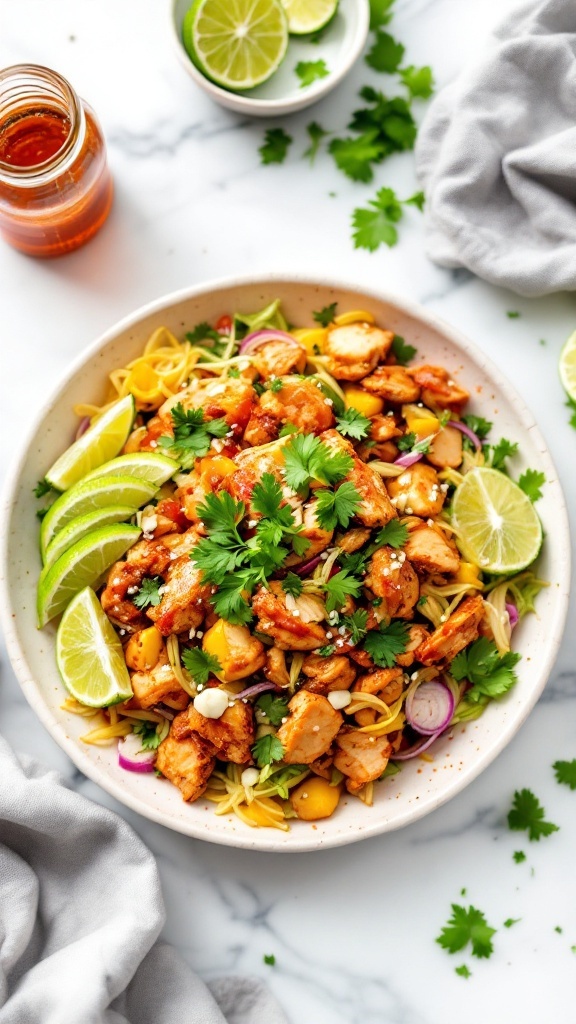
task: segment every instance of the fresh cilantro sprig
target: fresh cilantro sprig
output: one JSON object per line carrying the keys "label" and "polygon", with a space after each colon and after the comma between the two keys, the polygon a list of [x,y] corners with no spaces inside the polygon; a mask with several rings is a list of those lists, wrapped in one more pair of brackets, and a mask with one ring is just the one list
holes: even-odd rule
{"label": "fresh cilantro sprig", "polygon": [[397,549],[403,546],[407,542],[409,532],[407,526],[396,519],[391,519],[384,527],[380,529],[373,542],[375,550],[385,545]]}
{"label": "fresh cilantro sprig", "polygon": [[204,686],[207,682],[211,673],[217,673],[222,671],[222,665],[217,657],[197,647],[184,648],[181,655],[181,659],[184,666],[190,674],[196,685]]}
{"label": "fresh cilantro sprig", "polygon": [[358,644],[366,634],[367,630],[368,612],[364,609],[358,609],[349,615],[341,616],[339,622],[339,626],[343,626],[349,634],[349,642],[354,645]]}
{"label": "fresh cilantro sprig", "polygon": [[544,836],[548,836],[559,830],[559,826],[544,820],[545,811],[531,790],[525,788],[514,793],[512,807],[507,817],[508,825],[511,830],[527,830],[529,841],[538,841]]}
{"label": "fresh cilantro sprig", "polygon": [[318,311],[314,311],[312,315],[315,322],[319,323],[323,327],[328,327],[332,322],[333,324],[336,314],[337,306],[337,302],[335,302],[330,304]]}
{"label": "fresh cilantro sprig", "polygon": [[310,139],[310,145],[303,154],[303,157],[309,159],[311,164],[313,164],[319,149],[322,139],[326,137],[329,133],[316,122],[314,121],[306,126],[306,130]]}
{"label": "fresh cilantro sprig", "polygon": [[303,589],[303,581],[298,575],[292,572],[288,572],[286,576],[282,581],[282,588],[284,592],[296,598],[299,597]]}
{"label": "fresh cilantro sprig", "polygon": [[39,499],[50,493],[54,490],[49,482],[44,478],[40,480],[39,479],[33,491],[35,497]]}
{"label": "fresh cilantro sprig", "polygon": [[408,625],[404,622],[395,619],[388,625],[380,623],[378,630],[370,630],[366,635],[363,642],[363,649],[367,652],[378,667],[390,668],[395,665],[397,655],[405,652],[409,638]]}
{"label": "fresh cilantro sprig", "polygon": [[185,410],[183,405],[180,401],[170,410],[174,431],[174,436],[162,435],[158,440],[159,445],[184,468],[191,468],[196,458],[204,457],[209,451],[212,437],[221,438],[227,434],[230,428],[223,418],[205,421],[203,409],[191,409]]}
{"label": "fresh cilantro sprig", "polygon": [[416,98],[427,99],[433,94],[435,84],[432,70],[430,66],[415,67],[413,64],[399,70],[399,76],[402,82],[407,88],[412,99]]}
{"label": "fresh cilantro sprig", "polygon": [[197,345],[206,340],[211,340],[215,342],[221,342],[221,335],[206,321],[202,321],[195,326],[192,331],[187,332],[186,339],[193,345]]}
{"label": "fresh cilantro sprig", "polygon": [[373,45],[365,57],[365,61],[370,67],[379,72],[391,74],[397,71],[404,57],[405,47],[391,35],[387,32],[377,29],[374,36]]}
{"label": "fresh cilantro sprig", "polygon": [[557,783],[568,785],[571,790],[576,790],[576,758],[570,761],[562,760],[556,761],[552,766],[556,776]]}
{"label": "fresh cilantro sprig", "polygon": [[280,740],[274,734],[267,734],[257,739],[251,749],[252,755],[258,767],[262,768],[274,762],[280,761],[284,755],[284,748]]}
{"label": "fresh cilantro sprig", "polygon": [[545,473],[531,469],[527,469],[520,477],[518,481],[518,485],[529,498],[532,503],[538,500],[542,497],[541,487],[546,481]]}
{"label": "fresh cilantro sprig", "polygon": [[264,142],[259,148],[259,152],[261,156],[261,163],[265,165],[276,163],[283,163],[287,155],[289,148],[293,141],[292,137],[285,132],[282,128],[273,128],[265,130]]}
{"label": "fresh cilantro sprig", "polygon": [[285,466],[285,479],[289,487],[298,492],[308,487],[313,481],[332,486],[342,480],[353,467],[353,459],[345,452],[333,451],[313,434],[301,434],[293,437],[282,449]]}
{"label": "fresh cilantro sprig", "polygon": [[317,649],[314,653],[321,657],[326,658],[330,656],[334,653],[336,649],[335,644],[329,644]]}
{"label": "fresh cilantro sprig", "polygon": [[156,750],[162,741],[163,737],[155,722],[143,721],[136,720],[133,724],[133,733],[140,737],[141,745],[141,750]]}
{"label": "fresh cilantro sprig", "polygon": [[395,0],[370,0],[370,30],[374,31],[384,25],[388,24],[392,17],[392,10]]}
{"label": "fresh cilantro sprig", "polygon": [[505,467],[506,459],[516,454],[518,450],[518,442],[512,442],[503,437],[495,446],[485,446],[488,453],[488,463],[491,468],[498,470],[505,471]]}
{"label": "fresh cilantro sprig", "polygon": [[327,77],[329,73],[329,69],[326,64],[325,60],[321,59],[315,61],[300,61],[295,68],[295,72],[300,80],[300,88],[304,88],[310,86],[315,81]]}
{"label": "fresh cilantro sprig", "polygon": [[395,335],[392,342],[391,351],[399,365],[405,366],[413,359],[417,352],[417,350],[414,346],[407,344],[402,336]]}
{"label": "fresh cilantro sprig", "polygon": [[481,911],[471,905],[467,908],[455,904],[451,904],[452,915],[436,940],[439,945],[453,955],[471,944],[471,954],[479,958],[489,958],[493,951],[492,937],[498,930],[489,926],[485,916]]}
{"label": "fresh cilantro sprig", "polygon": [[256,705],[262,712],[273,726],[277,726],[281,724],[283,718],[287,716],[289,712],[287,701],[283,698],[275,696],[271,694],[262,694],[256,702]]}
{"label": "fresh cilantro sprig", "polygon": [[370,183],[375,175],[371,164],[380,162],[385,157],[385,149],[379,138],[379,134],[377,128],[372,128],[355,137],[333,138],[327,149],[333,157],[338,168],[352,180],[365,183]]}
{"label": "fresh cilantro sprig", "polygon": [[143,579],[138,592],[132,599],[132,603],[139,609],[143,609],[149,606],[157,606],[161,600],[161,596],[159,590],[163,583],[162,577],[158,576],[146,577]]}
{"label": "fresh cilantro sprig", "polygon": [[333,530],[338,526],[345,529],[360,507],[362,499],[358,491],[351,482],[343,482],[336,491],[326,490],[319,490],[316,494],[316,517],[321,527],[326,530]]}
{"label": "fresh cilantro sprig", "polygon": [[569,397],[566,403],[566,407],[571,411],[571,415],[569,421],[569,425],[575,429],[576,429],[576,401]]}
{"label": "fresh cilantro sprig", "polygon": [[276,963],[276,959],[275,955],[271,954],[265,954],[263,957],[263,962],[267,965],[274,966]]}
{"label": "fresh cilantro sprig", "polygon": [[466,700],[472,703],[479,702],[484,698],[497,699],[507,693],[517,681],[517,676],[513,668],[521,658],[520,654],[511,651],[500,655],[494,642],[482,637],[456,655],[450,666],[450,672],[457,681],[466,679],[473,685],[466,693]]}
{"label": "fresh cilantro sprig", "polygon": [[364,248],[374,252],[382,243],[390,247],[396,245],[398,238],[398,232],[396,226],[403,216],[403,208],[408,205],[413,205],[422,211],[424,202],[424,193],[417,193],[405,200],[399,200],[392,188],[380,188],[373,200],[369,200],[367,208],[355,208],[352,218],[354,243],[356,248]]}
{"label": "fresh cilantro sprig", "polygon": [[345,604],[348,596],[354,597],[358,597],[361,591],[362,585],[362,581],[346,570],[342,569],[332,576],[329,579],[324,585],[326,597],[326,607],[328,612],[340,610]]}
{"label": "fresh cilantro sprig", "polygon": [[369,435],[372,425],[372,421],[356,409],[351,407],[346,410],[343,415],[336,418],[336,428],[341,434],[354,440],[363,440]]}

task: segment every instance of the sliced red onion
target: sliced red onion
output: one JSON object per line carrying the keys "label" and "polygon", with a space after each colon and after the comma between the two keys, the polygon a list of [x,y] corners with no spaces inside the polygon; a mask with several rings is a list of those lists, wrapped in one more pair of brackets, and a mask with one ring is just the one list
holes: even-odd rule
{"label": "sliced red onion", "polygon": [[90,418],[86,416],[82,418],[78,426],[75,436],[75,440],[78,440],[88,429],[90,425]]}
{"label": "sliced red onion", "polygon": [[455,704],[454,697],[450,689],[443,683],[437,681],[421,682],[406,699],[405,706],[406,720],[411,727],[421,734],[426,736],[443,731],[452,719]]}
{"label": "sliced red onion", "polygon": [[295,568],[295,573],[299,576],[307,576],[320,564],[322,560],[320,556],[317,556],[312,559],[304,564]]}
{"label": "sliced red onion", "polygon": [[450,420],[447,425],[458,430],[470,439],[478,451],[482,449],[482,444],[477,435],[465,424],[463,422]]}
{"label": "sliced red onion", "polygon": [[408,468],[423,458],[423,452],[411,452],[401,456],[394,461],[394,465],[400,466],[406,468]]}
{"label": "sliced red onion", "polygon": [[121,767],[126,770],[138,773],[148,773],[153,771],[156,757],[156,751],[142,750],[141,738],[133,733],[127,734],[127,736],[120,738],[118,745],[118,762]]}
{"label": "sliced red onion", "polygon": [[260,347],[268,342],[280,340],[284,341],[302,349],[301,344],[289,334],[283,331],[274,329],[261,329],[247,335],[243,340],[239,349],[239,353],[243,355],[249,354],[255,351]]}
{"label": "sliced red onion", "polygon": [[519,620],[519,613],[515,604],[506,602],[505,606],[508,613],[510,624],[512,630],[517,624]]}
{"label": "sliced red onion", "polygon": [[265,692],[273,690],[277,691],[280,689],[274,682],[266,681],[251,686],[242,691],[237,694],[233,695],[233,699],[237,700],[255,696]]}
{"label": "sliced red onion", "polygon": [[395,761],[399,761],[408,760],[418,756],[429,748],[441,734],[443,730],[439,730],[439,731],[419,741],[414,745],[406,750],[396,753],[391,756],[390,760]]}

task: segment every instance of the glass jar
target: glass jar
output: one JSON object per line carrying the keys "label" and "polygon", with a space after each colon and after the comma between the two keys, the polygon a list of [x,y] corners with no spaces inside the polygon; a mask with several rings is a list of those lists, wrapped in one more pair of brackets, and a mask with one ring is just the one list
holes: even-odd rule
{"label": "glass jar", "polygon": [[0,72],[0,234],[14,247],[29,255],[44,257],[56,256],[74,250],[92,238],[105,221],[112,205],[113,187],[107,163],[104,137],[94,113],[62,76],[45,67],[28,64],[12,66]]}

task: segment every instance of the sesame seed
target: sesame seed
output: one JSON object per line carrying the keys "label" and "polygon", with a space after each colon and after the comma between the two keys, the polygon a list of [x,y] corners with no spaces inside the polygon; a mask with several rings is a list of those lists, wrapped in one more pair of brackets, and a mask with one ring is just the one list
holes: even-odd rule
{"label": "sesame seed", "polygon": [[320,726],[318,725],[316,725],[312,727],[312,732],[316,733],[319,732],[320,728]]}
{"label": "sesame seed", "polygon": [[405,512],[409,515],[413,515],[413,511],[412,507],[406,506],[405,508]]}
{"label": "sesame seed", "polygon": [[308,794],[309,793],[305,792],[301,794],[301,799],[306,799],[308,798]]}
{"label": "sesame seed", "polygon": [[332,406],[333,405],[333,401],[331,399],[327,398],[325,399],[324,400],[324,404],[328,406]]}
{"label": "sesame seed", "polygon": [[288,721],[288,717],[286,716],[281,719],[281,723],[284,724]]}
{"label": "sesame seed", "polygon": [[300,613],[299,609],[296,609],[296,608],[292,610],[292,615],[295,617],[300,617]]}
{"label": "sesame seed", "polygon": [[333,635],[334,634],[330,631],[326,632],[326,638],[328,639],[332,639]]}
{"label": "sesame seed", "polygon": [[392,552],[389,557],[393,560],[395,560],[399,557],[398,556],[396,552]]}
{"label": "sesame seed", "polygon": [[196,630],[192,628],[189,631],[189,639],[194,639],[194,638],[196,635]]}
{"label": "sesame seed", "polygon": [[344,644],[344,640],[341,638],[336,640],[336,646],[338,647],[342,647]]}
{"label": "sesame seed", "polygon": [[198,639],[202,638],[204,634],[203,631],[198,630],[196,633],[196,635]]}
{"label": "sesame seed", "polygon": [[149,443],[150,448],[156,448],[158,444],[156,440],[151,440]]}
{"label": "sesame seed", "polygon": [[122,627],[119,631],[119,633],[122,637],[123,636],[126,634],[126,630],[123,628]]}
{"label": "sesame seed", "polygon": [[427,521],[427,525],[430,527],[433,527],[434,523],[434,522],[430,517]]}
{"label": "sesame seed", "polygon": [[383,574],[384,576],[388,576],[390,572],[390,569],[387,567],[386,566],[383,570]]}

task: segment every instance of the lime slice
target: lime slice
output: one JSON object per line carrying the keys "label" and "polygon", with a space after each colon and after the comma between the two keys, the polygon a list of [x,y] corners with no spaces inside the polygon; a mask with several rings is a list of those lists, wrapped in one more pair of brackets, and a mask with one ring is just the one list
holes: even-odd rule
{"label": "lime slice", "polygon": [[125,505],[137,509],[149,502],[156,493],[156,486],[143,480],[128,476],[96,478],[86,481],[81,481],[55,501],[42,521],[40,533],[41,556],[45,559],[48,546],[56,534],[75,518],[111,505]]}
{"label": "lime slice", "polygon": [[46,479],[56,490],[65,491],[81,479],[90,471],[116,456],[122,449],[130,433],[135,413],[134,398],[130,395],[115,403],[76,441],[61,455],[46,474]]}
{"label": "lime slice", "polygon": [[303,35],[318,31],[325,27],[335,14],[338,6],[338,0],[282,0],[288,19],[288,28],[290,33],[296,35]]}
{"label": "lime slice", "polygon": [[144,480],[158,488],[172,476],[180,470],[179,464],[170,458],[159,453],[147,452],[137,452],[120,456],[102,465],[90,472],[83,478],[82,482],[89,480],[110,476],[129,476]]}
{"label": "lime slice", "polygon": [[288,43],[288,21],[280,0],[196,0],[183,21],[183,43],[192,60],[205,75],[217,84],[233,91],[253,88],[265,81],[276,71],[285,55]]}
{"label": "lime slice", "polygon": [[529,566],[538,555],[542,540],[542,529],[540,521],[529,498],[518,486],[504,474],[491,468],[479,467],[467,473],[455,492],[452,507],[452,520],[458,531],[457,538],[459,546],[466,559],[475,563],[484,571],[501,574],[516,572]]}
{"label": "lime slice", "polygon": [[69,522],[53,539],[46,550],[44,565],[49,568],[66,550],[88,533],[104,526],[126,521],[138,511],[133,507],[121,505],[116,506],[111,505],[77,517]]}
{"label": "lime slice", "polygon": [[86,586],[70,603],[63,616],[57,632],[56,645],[57,664],[64,684],[72,696],[81,703],[91,707],[105,707],[129,699],[133,694],[130,679],[119,638],[104,612],[93,590]]}
{"label": "lime slice", "polygon": [[103,526],[89,533],[74,544],[51,566],[45,566],[40,575],[38,586],[37,604],[38,622],[40,629],[51,619],[63,611],[73,597],[86,586],[97,586],[110,566],[124,554],[137,540],[142,532],[138,527],[126,524],[122,525]]}
{"label": "lime slice", "polygon": [[568,395],[572,400],[576,401],[576,331],[574,331],[565,343],[561,352],[559,363],[559,371],[562,384]]}

